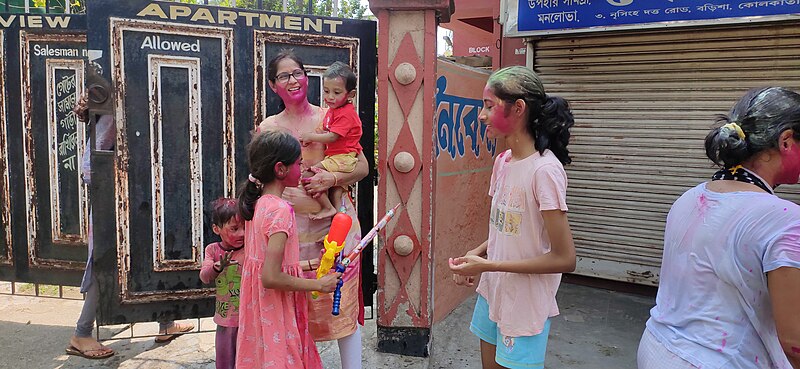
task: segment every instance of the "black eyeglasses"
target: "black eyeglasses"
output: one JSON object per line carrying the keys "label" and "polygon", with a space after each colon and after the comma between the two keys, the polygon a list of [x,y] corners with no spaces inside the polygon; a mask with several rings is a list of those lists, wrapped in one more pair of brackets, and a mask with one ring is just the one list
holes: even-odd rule
{"label": "black eyeglasses", "polygon": [[290,73],[284,73],[278,74],[275,78],[275,80],[279,83],[284,84],[288,83],[290,77],[294,77],[296,81],[297,80],[298,80],[306,75],[305,71],[301,69],[296,69]]}

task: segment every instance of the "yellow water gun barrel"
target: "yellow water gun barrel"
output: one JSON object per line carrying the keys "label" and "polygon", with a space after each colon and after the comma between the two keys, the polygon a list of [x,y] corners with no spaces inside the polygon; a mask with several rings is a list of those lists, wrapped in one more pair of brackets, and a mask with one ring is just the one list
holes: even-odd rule
{"label": "yellow water gun barrel", "polygon": [[[343,206],[338,213],[333,217],[329,233],[325,237],[323,243],[325,250],[320,260],[320,264],[317,270],[317,280],[328,274],[333,267],[337,254],[341,252],[344,248],[346,238],[352,226],[352,220],[350,216],[345,213],[346,210]],[[312,294],[312,298],[316,299],[319,293],[315,290]]]}

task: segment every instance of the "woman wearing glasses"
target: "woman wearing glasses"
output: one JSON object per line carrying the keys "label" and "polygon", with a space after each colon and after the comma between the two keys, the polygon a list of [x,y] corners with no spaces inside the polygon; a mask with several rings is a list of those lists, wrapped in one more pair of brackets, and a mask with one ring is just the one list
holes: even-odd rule
{"label": "woman wearing glasses", "polygon": [[[360,259],[356,259],[342,277],[343,281],[340,316],[331,316],[332,294],[322,294],[316,299],[309,299],[309,330],[316,341],[338,340],[338,344],[343,368],[361,368],[361,334],[359,326],[363,325],[364,311],[360,288],[361,282],[360,278],[361,270]],[[303,187],[287,188],[282,197],[294,205],[300,242],[301,264],[307,278],[315,278],[323,239],[330,228],[331,218],[313,220],[309,217],[321,209],[320,204],[312,196],[326,196],[328,189],[334,186],[344,186],[351,185],[366,177],[369,171],[368,163],[363,153],[359,153],[355,170],[350,173],[333,173],[315,169],[314,177],[303,179]],[[259,131],[271,126],[277,126],[289,130],[298,139],[301,134],[313,132],[319,127],[327,110],[308,102],[308,80],[303,63],[293,52],[284,50],[269,62],[267,74],[269,86],[282,100],[284,108],[280,113],[266,118],[259,126]],[[356,210],[349,198],[345,196],[347,214],[354,220],[345,244],[345,253],[356,246],[361,237]],[[324,144],[309,142],[301,148],[304,167],[310,167],[324,159]]]}

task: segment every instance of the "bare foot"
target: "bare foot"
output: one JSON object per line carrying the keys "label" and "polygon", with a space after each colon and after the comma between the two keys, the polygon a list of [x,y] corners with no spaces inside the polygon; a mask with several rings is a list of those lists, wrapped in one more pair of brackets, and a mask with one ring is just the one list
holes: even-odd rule
{"label": "bare foot", "polygon": [[195,328],[193,324],[186,324],[176,323],[165,331],[158,332],[162,335],[157,336],[154,340],[158,343],[165,343],[170,341],[176,338],[180,335],[191,331]]}
{"label": "bare foot", "polygon": [[106,357],[114,354],[114,350],[103,345],[93,338],[91,337],[78,337],[73,335],[70,339],[70,346],[80,352],[82,356],[90,358],[99,357]]}
{"label": "bare foot", "polygon": [[336,208],[331,207],[329,208],[324,208],[318,212],[309,215],[309,218],[313,220],[318,220],[331,217],[335,215],[337,212]]}

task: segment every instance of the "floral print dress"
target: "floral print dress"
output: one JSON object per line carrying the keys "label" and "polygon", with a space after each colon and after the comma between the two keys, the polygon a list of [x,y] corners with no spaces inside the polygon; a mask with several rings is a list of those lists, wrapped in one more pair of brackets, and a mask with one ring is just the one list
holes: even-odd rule
{"label": "floral print dress", "polygon": [[264,195],[256,203],[254,218],[245,223],[245,248],[246,254],[242,271],[240,316],[237,349],[236,367],[240,369],[257,368],[322,368],[321,360],[308,328],[307,291],[284,291],[263,288],[261,281],[262,268],[265,258],[269,237],[280,232],[286,233],[288,237],[286,242],[281,269],[283,273],[302,278],[302,272],[299,263],[299,245],[294,212],[290,204],[280,198],[272,195]]}

